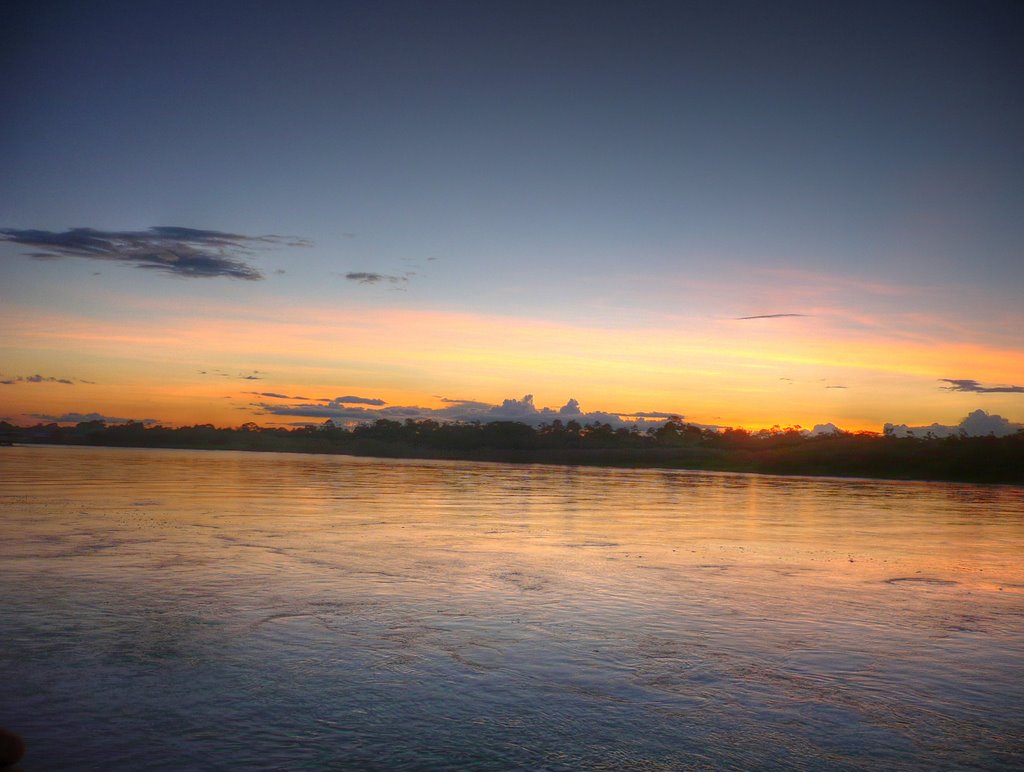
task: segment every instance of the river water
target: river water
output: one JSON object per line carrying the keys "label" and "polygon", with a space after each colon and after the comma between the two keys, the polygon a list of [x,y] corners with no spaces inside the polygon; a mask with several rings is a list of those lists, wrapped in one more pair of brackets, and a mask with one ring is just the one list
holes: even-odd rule
{"label": "river water", "polygon": [[900,769],[1024,768],[1024,488],[639,470],[598,469],[281,454],[28,446],[0,449],[0,724],[23,735],[29,746],[23,769],[693,769],[723,768]]}

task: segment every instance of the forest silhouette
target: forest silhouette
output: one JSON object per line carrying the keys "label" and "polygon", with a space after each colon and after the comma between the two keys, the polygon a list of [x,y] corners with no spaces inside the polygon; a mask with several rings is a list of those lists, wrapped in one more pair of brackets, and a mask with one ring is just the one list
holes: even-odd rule
{"label": "forest silhouette", "polygon": [[625,467],[647,467],[774,474],[1024,484],[1024,431],[1006,437],[895,437],[866,432],[809,435],[797,427],[776,427],[751,432],[743,429],[711,430],[673,419],[651,429],[615,428],[606,423],[553,422],[536,427],[513,421],[454,423],[409,419],[403,422],[383,419],[348,427],[326,424],[291,428],[265,428],[250,422],[234,428],[219,428],[209,424],[172,428],[133,422],[114,425],[92,420],[68,427],[53,423],[24,428],[0,421],[0,443],[22,443],[341,454],[390,458],[414,458]]}

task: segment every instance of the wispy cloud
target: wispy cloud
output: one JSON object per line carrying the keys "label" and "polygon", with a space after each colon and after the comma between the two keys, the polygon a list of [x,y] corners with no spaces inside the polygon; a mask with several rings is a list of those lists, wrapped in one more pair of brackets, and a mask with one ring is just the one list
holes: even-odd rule
{"label": "wispy cloud", "polygon": [[[212,370],[200,370],[197,374],[204,375],[211,375],[226,378],[233,378],[243,380],[262,380],[266,374],[258,370],[254,370],[250,373],[233,375],[226,371],[221,369],[216,369]],[[248,392],[255,394],[257,392]]]}
{"label": "wispy cloud", "polygon": [[[348,407],[335,405],[297,404],[286,405],[263,403],[255,403],[251,406],[257,408],[261,415],[293,416],[314,419],[335,419],[345,421],[370,421],[382,418],[395,418],[399,417],[394,410],[372,410],[361,407]],[[410,417],[403,414],[401,417]]]}
{"label": "wispy cloud", "polygon": [[800,313],[777,313],[775,314],[753,315],[754,316],[735,317],[734,320],[745,320],[768,319],[792,317],[806,317],[811,315]]}
{"label": "wispy cloud", "polygon": [[[56,383],[68,385],[74,385],[74,380],[67,378],[61,378],[50,376],[45,376],[38,374],[27,376],[13,376],[0,380],[0,384],[5,385],[13,385],[17,383]],[[79,381],[85,383],[91,383],[90,381]]]}
{"label": "wispy cloud", "polygon": [[308,246],[310,241],[274,235],[255,236],[171,226],[156,226],[143,231],[105,231],[88,228],[74,228],[62,232],[41,230],[0,229],[0,240],[44,250],[27,252],[34,259],[51,259],[75,257],[127,263],[139,268],[154,270],[185,278],[225,277],[259,281],[264,275],[245,260],[260,246]]}
{"label": "wispy cloud", "polygon": [[488,409],[493,406],[489,403],[483,402],[475,400],[455,398],[439,397],[440,401],[447,404],[457,405],[467,409]]}
{"label": "wispy cloud", "polygon": [[340,396],[325,400],[321,400],[337,405],[346,404],[359,404],[375,406],[382,406],[386,404],[385,400],[378,398],[371,398],[359,396],[348,395],[346,396]]}
{"label": "wispy cloud", "polygon": [[307,401],[311,398],[298,395],[292,396],[271,392],[244,392],[244,393],[256,396],[260,396],[265,398],[269,398],[291,400],[302,400]]}
{"label": "wispy cloud", "polygon": [[408,281],[408,276],[401,276],[389,275],[372,272],[350,272],[345,274],[345,279],[357,282],[361,284],[375,284],[384,282],[397,285]]}
{"label": "wispy cloud", "polygon": [[951,384],[949,386],[939,387],[944,390],[956,392],[985,393],[1024,393],[1024,386],[1013,385],[1005,386],[984,386],[977,381],[972,379],[940,379],[940,381]]}
{"label": "wispy cloud", "polygon": [[133,419],[107,416],[94,412],[88,413],[70,412],[59,415],[54,415],[33,413],[28,415],[34,418],[55,423],[76,423],[92,421],[100,421],[109,424],[141,423],[147,425],[154,425],[162,422],[152,418],[141,419]]}
{"label": "wispy cloud", "polygon": [[[300,395],[290,395],[274,392],[266,392],[248,391],[243,393],[272,399],[291,400],[325,403],[329,407],[339,407],[356,404],[360,405],[383,406],[387,404],[384,399],[349,395],[330,398],[312,398]],[[321,407],[314,404],[312,407]]]}

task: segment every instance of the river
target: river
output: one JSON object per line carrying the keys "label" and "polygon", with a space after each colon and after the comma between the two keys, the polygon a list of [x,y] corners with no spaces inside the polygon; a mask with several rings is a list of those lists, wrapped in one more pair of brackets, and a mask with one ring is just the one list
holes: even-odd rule
{"label": "river", "polygon": [[29,743],[23,769],[607,769],[800,768],[807,769],[1024,768],[1024,487],[924,483],[231,452],[27,446],[0,448],[0,610],[0,725],[19,732]]}

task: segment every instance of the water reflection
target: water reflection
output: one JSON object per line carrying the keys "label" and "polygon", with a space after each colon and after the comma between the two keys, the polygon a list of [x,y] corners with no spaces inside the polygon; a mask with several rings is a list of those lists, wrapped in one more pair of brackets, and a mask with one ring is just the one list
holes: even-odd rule
{"label": "water reflection", "polygon": [[0,655],[0,675],[11,688],[0,699],[0,716],[20,716],[33,768],[131,767],[350,766],[523,768],[768,766],[875,767],[1020,766],[1024,672],[1024,492],[1020,488],[764,477],[651,470],[588,469],[264,454],[29,447],[0,452],[0,494],[6,537],[0,543],[7,637]]}

